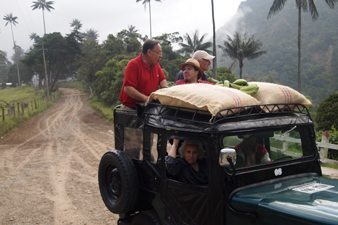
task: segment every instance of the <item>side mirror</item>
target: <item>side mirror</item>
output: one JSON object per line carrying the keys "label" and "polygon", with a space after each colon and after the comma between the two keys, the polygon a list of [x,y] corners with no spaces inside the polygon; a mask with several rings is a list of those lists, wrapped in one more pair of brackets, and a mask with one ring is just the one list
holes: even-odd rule
{"label": "side mirror", "polygon": [[225,166],[229,166],[229,164],[232,168],[236,163],[236,150],[232,148],[224,148],[220,150],[219,157],[219,165],[223,167]]}

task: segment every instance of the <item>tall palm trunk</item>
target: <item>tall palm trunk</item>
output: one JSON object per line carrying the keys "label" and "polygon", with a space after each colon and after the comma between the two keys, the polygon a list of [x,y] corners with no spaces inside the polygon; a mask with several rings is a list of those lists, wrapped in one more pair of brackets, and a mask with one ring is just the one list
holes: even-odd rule
{"label": "tall palm trunk", "polygon": [[243,65],[243,60],[239,60],[240,76],[240,79],[242,79],[242,70],[244,63]]}
{"label": "tall palm trunk", "polygon": [[[19,60],[14,63],[16,63],[17,77],[18,81],[18,85],[21,86],[20,73],[18,62]],[[9,25],[11,26],[11,30],[13,43],[14,54],[16,54],[16,45],[14,37],[14,31],[13,33],[12,23]]]}
{"label": "tall palm trunk", "polygon": [[46,33],[45,19],[44,10],[42,10],[43,18],[44,32],[45,35]]}
{"label": "tall palm trunk", "polygon": [[147,2],[149,3],[149,12],[150,26],[150,40],[152,37],[152,23],[151,20],[152,22],[151,15],[151,3],[150,2],[152,1]]}
{"label": "tall palm trunk", "polygon": [[[47,68],[45,53],[44,42],[44,38],[42,40],[42,46],[43,60],[44,68],[45,78],[45,82],[46,94],[48,100],[49,98],[49,82]],[[44,14],[44,10],[42,10],[43,19],[44,31],[44,36],[45,38],[46,33],[45,18]]]}
{"label": "tall palm trunk", "polygon": [[301,7],[298,7],[298,72],[297,76],[298,84],[298,91],[301,91],[301,20],[302,22],[301,17]]}
{"label": "tall palm trunk", "polygon": [[217,62],[216,58],[217,60],[216,54],[217,56],[216,51],[216,33],[215,28],[214,7],[214,2],[215,1],[211,0],[212,12],[212,17],[213,33],[213,55],[215,56],[213,60],[213,74],[215,78],[217,75]]}

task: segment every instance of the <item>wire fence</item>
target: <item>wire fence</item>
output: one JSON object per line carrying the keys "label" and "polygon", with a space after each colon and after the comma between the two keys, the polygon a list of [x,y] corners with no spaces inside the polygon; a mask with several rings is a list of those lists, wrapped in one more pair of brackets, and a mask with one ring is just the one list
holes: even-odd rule
{"label": "wire fence", "polygon": [[0,99],[0,125],[5,123],[10,120],[13,120],[22,118],[40,111],[47,106],[49,102],[54,101],[57,97],[58,96],[54,93],[50,95],[50,99],[49,100],[45,97],[40,97],[27,101],[15,101],[11,102],[1,101]]}

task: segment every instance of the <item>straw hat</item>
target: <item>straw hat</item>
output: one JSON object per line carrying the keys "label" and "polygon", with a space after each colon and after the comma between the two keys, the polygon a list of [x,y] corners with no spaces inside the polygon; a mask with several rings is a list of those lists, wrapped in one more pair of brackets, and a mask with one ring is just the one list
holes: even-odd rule
{"label": "straw hat", "polygon": [[200,66],[199,62],[196,59],[190,58],[186,60],[185,63],[179,65],[181,66],[179,67],[182,71],[186,65],[188,65],[192,66],[199,71],[198,78],[200,78],[203,72],[200,67]]}

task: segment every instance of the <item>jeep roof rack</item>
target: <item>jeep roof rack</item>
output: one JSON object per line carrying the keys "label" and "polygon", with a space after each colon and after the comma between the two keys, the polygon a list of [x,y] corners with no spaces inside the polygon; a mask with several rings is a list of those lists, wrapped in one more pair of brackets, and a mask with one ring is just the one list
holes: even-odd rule
{"label": "jeep roof rack", "polygon": [[215,115],[217,116],[213,116],[209,113],[205,111],[198,110],[172,106],[164,105],[154,101],[155,102],[148,103],[144,111],[144,117],[154,116],[161,117],[161,118],[176,121],[186,121],[190,123],[197,123],[201,124],[210,125],[224,122],[228,120],[239,119],[243,117],[248,118],[248,116],[253,117],[251,118],[263,116],[269,114],[278,115],[287,114],[291,114],[295,113],[309,116],[311,119],[308,109],[304,105],[298,104],[275,104],[255,105],[239,107],[231,108],[222,110]]}

